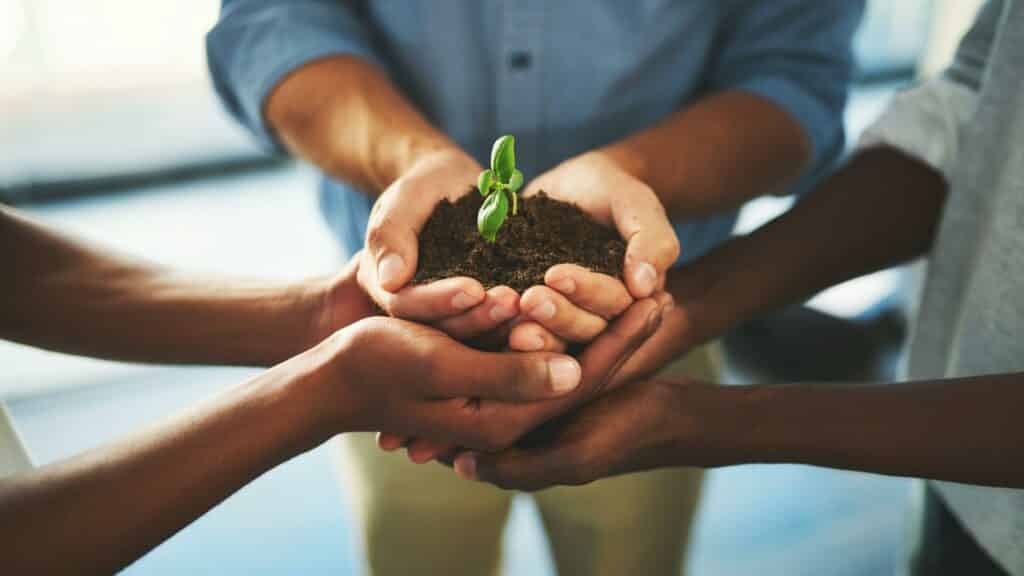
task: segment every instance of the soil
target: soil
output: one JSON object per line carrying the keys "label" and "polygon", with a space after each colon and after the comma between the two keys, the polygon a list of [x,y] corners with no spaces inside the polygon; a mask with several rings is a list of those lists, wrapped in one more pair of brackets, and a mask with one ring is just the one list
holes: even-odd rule
{"label": "soil", "polygon": [[450,277],[467,276],[477,279],[487,288],[504,285],[521,293],[531,286],[544,284],[544,274],[553,264],[574,263],[599,273],[621,278],[626,245],[616,231],[594,220],[574,205],[552,199],[542,192],[527,199],[519,198],[518,214],[509,216],[498,232],[496,241],[492,244],[482,238],[477,229],[477,213],[483,202],[483,196],[475,189],[453,203],[444,199],[437,207],[420,234],[419,263],[414,283],[426,283]]}

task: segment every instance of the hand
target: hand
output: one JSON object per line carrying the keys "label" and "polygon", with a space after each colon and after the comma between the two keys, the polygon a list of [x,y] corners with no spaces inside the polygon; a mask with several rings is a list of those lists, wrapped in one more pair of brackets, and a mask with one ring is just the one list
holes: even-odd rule
{"label": "hand", "polygon": [[620,388],[568,415],[549,429],[542,444],[526,447],[514,447],[498,454],[462,453],[454,459],[454,468],[461,477],[489,482],[506,489],[536,490],[556,485],[581,485],[604,477],[667,466],[682,465],[707,467],[733,463],[740,459],[718,445],[717,439],[725,437],[720,430],[736,420],[735,406],[728,398],[737,393],[727,388],[691,381],[652,380]]}
{"label": "hand", "polygon": [[379,310],[358,281],[358,275],[362,254],[357,252],[345,265],[340,273],[333,277],[325,280],[312,280],[306,285],[312,285],[309,290],[310,298],[314,303],[314,312],[310,326],[310,340],[305,349],[311,348],[339,330],[367,317],[379,315]]}
{"label": "hand", "polygon": [[518,295],[508,287],[496,287],[486,292],[479,281],[466,277],[449,278],[425,285],[407,286],[415,274],[418,260],[418,235],[439,201],[445,198],[454,201],[471,191],[481,170],[478,163],[460,150],[451,148],[430,153],[417,161],[413,167],[388,187],[376,201],[369,221],[366,246],[360,267],[359,282],[370,296],[384,311],[395,317],[435,324],[454,337],[464,341],[488,332],[518,315]]}
{"label": "hand", "polygon": [[532,288],[523,294],[519,307],[528,321],[514,328],[510,336],[510,348],[521,350],[559,349],[563,341],[586,342],[602,331],[606,322],[620,313],[636,298],[647,297],[664,286],[666,271],[679,255],[678,241],[661,204],[651,188],[622,170],[616,162],[602,152],[591,152],[564,162],[531,182],[523,194],[529,196],[544,191],[551,197],[573,203],[602,223],[615,227],[627,242],[624,270],[625,285],[616,278],[591,272],[574,265],[553,266],[545,275],[545,286]]}
{"label": "hand", "polygon": [[307,389],[314,391],[312,403],[320,407],[321,419],[331,435],[343,431],[394,430],[399,433],[429,437],[488,450],[506,446],[548,417],[540,408],[546,400],[567,394],[579,386],[583,373],[579,363],[571,357],[549,353],[502,354],[477,351],[459,343],[437,330],[418,324],[385,317],[366,318],[342,330],[299,358],[310,366]]}
{"label": "hand", "polygon": [[[606,392],[619,368],[649,336],[655,332],[663,317],[671,307],[671,299],[666,293],[659,293],[654,298],[641,300],[634,304],[607,330],[585,349],[580,358],[583,371],[583,384],[580,391],[560,402],[546,408],[549,419]],[[451,455],[459,450],[458,444],[429,437],[409,440],[408,436],[383,427],[384,432],[378,436],[378,445],[387,452],[406,446],[409,457],[413,462],[421,463]]]}
{"label": "hand", "polygon": [[624,270],[625,283],[634,298],[646,298],[664,286],[666,272],[680,254],[678,240],[659,199],[651,188],[625,171],[608,155],[600,151],[593,151],[568,160],[534,179],[526,188],[523,196],[531,196],[543,190],[552,198],[575,204],[598,221],[616,229],[627,243]]}
{"label": "hand", "polygon": [[675,360],[680,358],[702,342],[696,341],[691,310],[683,306],[674,306],[666,315],[658,331],[641,346],[624,364],[613,379],[613,387],[653,377]]}

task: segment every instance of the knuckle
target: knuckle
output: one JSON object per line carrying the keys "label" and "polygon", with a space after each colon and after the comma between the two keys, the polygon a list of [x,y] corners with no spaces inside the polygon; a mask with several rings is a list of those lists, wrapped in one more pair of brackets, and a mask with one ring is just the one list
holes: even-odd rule
{"label": "knuckle", "polygon": [[521,361],[514,363],[509,371],[509,375],[504,381],[506,389],[505,394],[514,399],[522,399],[525,395],[525,391],[542,378],[546,376],[546,367],[544,373],[541,373],[536,362]]}
{"label": "knuckle", "polygon": [[383,243],[385,235],[384,226],[387,220],[387,217],[378,217],[370,221],[367,231],[367,244],[370,246],[377,246]]}
{"label": "knuckle", "polygon": [[670,233],[664,234],[658,243],[657,248],[658,252],[668,261],[673,261],[679,256],[680,250],[680,244],[676,235],[674,232],[670,231]]}

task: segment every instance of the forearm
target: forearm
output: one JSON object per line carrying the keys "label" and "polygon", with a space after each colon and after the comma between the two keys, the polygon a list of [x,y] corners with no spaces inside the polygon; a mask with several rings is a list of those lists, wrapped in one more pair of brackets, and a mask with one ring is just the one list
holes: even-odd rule
{"label": "forearm", "polygon": [[1018,456],[1024,437],[1017,408],[1024,403],[1024,373],[880,385],[800,385],[755,387],[737,392],[744,397],[737,404],[741,417],[723,445],[737,447],[737,460],[745,462],[788,462],[967,483],[1024,488],[1024,461]]}
{"label": "forearm", "polygon": [[285,359],[315,344],[317,315],[323,307],[327,281],[311,281],[301,284],[272,286],[234,281],[197,279],[97,249],[56,234],[10,210],[0,209],[0,251],[9,255],[8,279],[0,287],[0,337],[54,350],[123,360],[142,361],[268,365]]}
{"label": "forearm", "polygon": [[60,463],[50,465],[26,474],[0,481],[0,541],[4,542],[5,565],[12,574],[112,574],[144,554],[262,473],[328,438],[316,406],[301,389],[308,384],[307,367],[295,360],[135,436]]}
{"label": "forearm", "polygon": [[671,272],[667,287],[679,303],[680,313],[687,315],[688,347],[718,337],[737,323],[785,305],[802,301],[819,291],[855,277],[896,265],[924,255],[931,247],[945,201],[946,185],[942,177],[930,168],[892,149],[880,148],[864,151],[789,211],[749,235],[735,238],[694,262]]}
{"label": "forearm", "polygon": [[810,143],[802,128],[791,116],[774,104],[754,94],[738,91],[727,91],[707,97],[677,112],[658,124],[604,149],[614,159],[635,177],[651,186],[661,199],[671,217],[692,217],[738,207],[751,198],[784,190],[801,172],[811,159]]}
{"label": "forearm", "polygon": [[315,61],[298,69],[284,79],[269,95],[265,109],[267,121],[290,151],[314,164],[333,177],[353,183],[374,196],[382,191],[424,154],[453,146],[449,139],[426,120],[399,92],[386,76],[373,65],[354,56],[338,56]]}

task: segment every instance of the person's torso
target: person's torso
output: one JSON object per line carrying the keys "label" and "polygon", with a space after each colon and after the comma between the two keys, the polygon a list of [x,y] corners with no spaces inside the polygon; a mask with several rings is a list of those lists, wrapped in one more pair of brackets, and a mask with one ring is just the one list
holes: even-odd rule
{"label": "person's torso", "polygon": [[[981,88],[977,112],[971,125],[963,133],[958,148],[961,152],[951,176],[950,193],[933,250],[910,357],[911,378],[961,377],[996,373],[1024,372],[1024,219],[1024,3],[1008,1],[1003,24],[989,58],[989,65]],[[1013,575],[1024,576],[1024,491],[976,487],[937,482],[940,493],[979,543]],[[1008,454],[1007,458],[1019,458],[1020,454]]]}
{"label": "person's torso", "polygon": [[[364,16],[373,27],[377,47],[384,56],[392,78],[435,124],[484,165],[495,136],[511,132],[517,139],[517,163],[528,177],[535,176],[570,157],[617,140],[656,123],[701,94],[721,34],[736,3],[710,0],[681,2],[673,0],[604,1],[436,2],[428,3],[405,0],[375,0],[363,4]],[[326,181],[321,192],[322,209],[344,248],[350,253],[362,247],[371,202],[342,183]],[[695,257],[729,235],[736,219],[735,211],[676,226],[686,257]]]}

